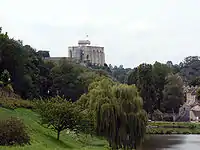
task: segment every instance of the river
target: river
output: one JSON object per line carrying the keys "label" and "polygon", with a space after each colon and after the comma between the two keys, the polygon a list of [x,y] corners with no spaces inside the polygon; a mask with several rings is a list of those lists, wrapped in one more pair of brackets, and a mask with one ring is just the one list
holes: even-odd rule
{"label": "river", "polygon": [[147,137],[147,138],[143,144],[143,146],[137,150],[200,150],[200,135],[151,135]]}

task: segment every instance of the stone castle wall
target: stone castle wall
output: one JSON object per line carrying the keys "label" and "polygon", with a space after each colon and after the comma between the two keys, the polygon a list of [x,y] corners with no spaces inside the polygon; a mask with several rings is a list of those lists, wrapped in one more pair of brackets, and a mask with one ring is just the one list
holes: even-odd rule
{"label": "stone castle wall", "polygon": [[[103,66],[105,62],[105,58],[104,47],[94,46],[89,45],[90,43],[90,41],[81,41],[82,43],[80,44],[79,42],[79,46],[73,46],[68,48],[68,55],[71,59],[72,58],[79,60],[81,62],[83,62],[88,61],[94,65],[98,65]],[[83,43],[85,42],[86,44]]]}
{"label": "stone castle wall", "polygon": [[99,65],[103,66],[105,62],[105,58],[104,49],[103,47],[85,46],[80,46],[82,47],[77,46],[75,47],[70,47],[69,50],[68,55],[70,58],[74,58],[78,60],[85,61],[90,61],[92,64]]}

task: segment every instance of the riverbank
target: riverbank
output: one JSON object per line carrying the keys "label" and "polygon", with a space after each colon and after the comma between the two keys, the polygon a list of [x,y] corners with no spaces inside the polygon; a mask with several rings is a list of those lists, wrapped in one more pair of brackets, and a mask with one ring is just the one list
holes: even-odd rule
{"label": "riverbank", "polygon": [[[22,119],[26,126],[29,134],[31,138],[31,143],[30,145],[20,146],[0,146],[0,150],[35,150],[39,149],[46,150],[53,150],[57,149],[62,150],[62,149],[69,150],[74,149],[79,150],[77,149],[84,150],[102,150],[107,149],[108,146],[107,141],[100,139],[96,137],[87,136],[82,134],[78,136],[72,133],[68,133],[67,131],[62,133],[59,141],[56,140],[56,132],[50,129],[42,127],[39,122],[38,114],[29,109],[22,108],[12,109],[14,110],[4,108],[0,108],[0,117],[1,119],[13,116],[20,117],[18,118]],[[149,122],[148,125],[147,130],[147,134],[200,134],[200,124],[198,123],[193,123],[179,122],[175,123],[171,122]]]}
{"label": "riverbank", "polygon": [[18,117],[23,120],[27,128],[27,130],[31,138],[31,142],[30,145],[20,146],[0,146],[0,150],[53,150],[57,149],[62,150],[71,150],[73,149],[78,150],[76,149],[85,150],[102,150],[106,149],[107,145],[107,142],[96,137],[87,136],[82,134],[78,136],[72,133],[67,132],[67,131],[62,133],[60,139],[60,141],[56,140],[56,132],[50,129],[46,128],[44,128],[41,124],[40,126],[38,115],[34,112],[28,109],[20,108],[12,110],[3,108],[0,108],[0,118],[3,119],[12,116]]}
{"label": "riverbank", "polygon": [[147,134],[200,134],[200,125],[199,123],[185,122],[149,122],[148,125],[147,130]]}

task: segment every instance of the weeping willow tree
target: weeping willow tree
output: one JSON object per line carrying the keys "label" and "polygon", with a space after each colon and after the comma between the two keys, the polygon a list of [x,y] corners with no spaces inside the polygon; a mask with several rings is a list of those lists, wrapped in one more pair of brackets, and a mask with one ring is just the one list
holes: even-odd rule
{"label": "weeping willow tree", "polygon": [[89,92],[80,98],[79,103],[83,106],[88,110],[88,114],[91,114],[91,120],[94,121],[94,129],[96,129],[97,135],[105,137],[109,143],[110,147],[113,149],[136,149],[136,146],[140,144],[143,140],[146,128],[147,120],[147,114],[143,109],[143,105],[141,97],[140,97],[136,87],[123,84],[114,83],[114,82],[110,80],[105,78],[105,79],[92,83],[89,87]]}

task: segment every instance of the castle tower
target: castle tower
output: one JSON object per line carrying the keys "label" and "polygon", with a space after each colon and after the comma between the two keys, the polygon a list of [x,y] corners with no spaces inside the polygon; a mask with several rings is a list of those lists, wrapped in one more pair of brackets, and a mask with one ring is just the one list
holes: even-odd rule
{"label": "castle tower", "polygon": [[103,66],[105,62],[105,60],[104,47],[96,46],[92,46],[90,41],[88,40],[79,40],[78,42],[78,46],[72,46],[68,48],[68,56],[71,58],[75,59],[80,62],[89,62],[93,65],[96,65]]}

